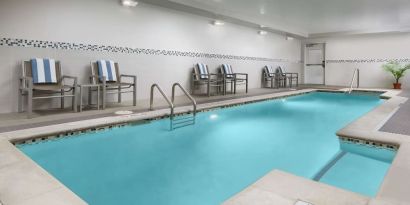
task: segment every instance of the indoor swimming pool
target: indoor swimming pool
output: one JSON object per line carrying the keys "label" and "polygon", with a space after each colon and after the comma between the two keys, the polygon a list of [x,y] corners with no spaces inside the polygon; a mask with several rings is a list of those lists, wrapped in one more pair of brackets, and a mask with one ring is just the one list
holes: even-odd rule
{"label": "indoor swimming pool", "polygon": [[380,148],[371,148],[367,146],[340,142],[335,133],[344,126],[365,114],[383,102],[377,95],[314,92],[307,94],[202,112],[197,114],[196,124],[171,131],[169,129],[169,119],[155,120],[141,124],[115,128],[31,144],[17,145],[21,150],[79,196],[91,205],[136,204],[167,204],[190,205],[195,204],[214,205],[221,203],[250,185],[273,169],[277,169],[368,196],[375,196],[394,157],[396,151]]}

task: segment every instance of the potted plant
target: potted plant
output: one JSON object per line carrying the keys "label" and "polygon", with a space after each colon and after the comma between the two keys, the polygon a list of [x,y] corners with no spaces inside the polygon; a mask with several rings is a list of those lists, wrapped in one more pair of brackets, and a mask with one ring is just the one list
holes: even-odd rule
{"label": "potted plant", "polygon": [[393,83],[394,89],[401,89],[401,83],[399,83],[400,78],[402,78],[405,74],[406,70],[410,69],[410,64],[408,65],[403,65],[395,61],[391,61],[382,66],[384,70],[391,73],[397,82]]}

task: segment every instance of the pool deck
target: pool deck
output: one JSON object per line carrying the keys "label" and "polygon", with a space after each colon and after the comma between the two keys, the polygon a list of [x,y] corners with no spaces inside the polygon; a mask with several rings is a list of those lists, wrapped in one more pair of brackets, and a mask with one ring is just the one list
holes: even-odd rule
{"label": "pool deck", "polygon": [[[83,112],[73,113],[71,109],[65,109],[63,110],[59,109],[41,110],[35,111],[32,119],[28,119],[25,113],[14,113],[0,114],[0,133],[37,127],[79,121],[114,116],[116,111],[127,110],[137,113],[147,112],[149,109],[149,100],[138,100],[137,106],[132,106],[131,102],[115,103],[108,103],[107,108],[103,110],[87,109]],[[203,95],[194,96],[198,104],[217,102],[223,100],[235,99],[275,93],[284,92],[291,90],[287,88],[274,89],[255,88],[257,89],[250,89],[248,93],[241,91],[234,95],[230,94],[226,95],[220,95],[208,97]],[[185,96],[180,96],[175,98],[176,106],[186,106],[191,105]],[[154,102],[155,109],[167,108],[166,101],[162,98],[156,99],[155,97]]]}
{"label": "pool deck", "polygon": [[[410,195],[407,190],[410,183],[410,136],[384,132],[379,130],[386,122],[399,108],[401,104],[407,102],[407,97],[399,96],[399,91],[391,90],[386,90],[382,97],[389,98],[384,103],[352,123],[338,131],[339,136],[400,145],[399,150],[390,168],[376,197],[370,198],[354,193],[277,170],[273,170],[255,183],[225,202],[226,205],[257,204],[294,204],[298,200],[306,201],[316,205],[338,204],[367,205],[397,205],[410,203]],[[125,123],[169,115],[169,109],[162,108],[154,111],[142,112],[126,115],[115,115],[104,112],[104,116],[95,115],[99,118],[84,119],[79,121],[60,122],[44,126],[29,126],[23,123],[25,129],[6,129],[0,135],[0,203],[7,205],[36,204],[51,204],[56,205],[71,204],[78,205],[86,203],[14,146],[12,142],[22,141],[38,137],[49,136],[64,132],[73,132],[90,128],[114,124]],[[301,94],[316,91],[316,89],[303,89],[289,91],[254,95],[204,101],[198,104],[198,110],[203,110],[244,103]],[[190,110],[192,106],[181,106],[176,108],[176,113],[183,113]],[[365,89],[371,91],[380,89]]]}
{"label": "pool deck", "polygon": [[[410,136],[410,126],[408,126],[410,121],[410,101],[407,101],[401,105],[398,111],[394,113],[390,119],[384,124],[380,130],[384,132],[387,132],[399,134],[408,135]],[[403,90],[399,95],[399,96],[409,98],[410,96],[410,90]]]}

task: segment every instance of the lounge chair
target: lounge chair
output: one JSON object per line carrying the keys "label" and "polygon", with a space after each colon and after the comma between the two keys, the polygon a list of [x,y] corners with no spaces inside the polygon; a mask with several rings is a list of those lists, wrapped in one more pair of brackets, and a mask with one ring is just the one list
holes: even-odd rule
{"label": "lounge chair", "polygon": [[274,70],[271,65],[267,65],[263,68],[262,75],[262,87],[267,88],[279,88],[282,84],[286,84],[285,83],[286,78],[284,76],[277,73]]}
{"label": "lounge chair", "polygon": [[[27,98],[27,106],[26,110],[30,118],[32,115],[32,109],[33,101],[38,99],[61,98],[60,104],[62,109],[64,108],[64,101],[66,97],[72,97],[72,108],[75,113],[77,110],[76,90],[77,84],[77,78],[75,77],[64,75],[62,73],[61,63],[52,59],[48,59],[36,58],[29,61],[22,61],[22,76],[20,79],[18,102],[18,111],[23,112],[23,99],[25,95]],[[72,82],[66,84],[66,80],[71,80]]]}
{"label": "lounge chair", "polygon": [[216,87],[217,93],[223,89],[224,84],[224,80],[222,75],[220,74],[216,74],[210,73],[207,65],[202,63],[198,63],[194,65],[194,67],[191,78],[191,94],[194,95],[196,89],[200,89],[202,84],[207,86],[207,92],[208,98],[211,94],[211,89],[212,87]]}
{"label": "lounge chair", "polygon": [[[122,93],[133,93],[133,106],[136,106],[137,94],[137,77],[134,75],[128,75],[120,74],[119,66],[117,62],[115,62],[108,60],[99,60],[95,62],[91,62],[91,70],[90,83],[95,84],[101,84],[103,92],[103,99],[106,99],[107,94],[118,94],[118,103],[121,103],[122,99]],[[96,92],[96,89],[89,89],[89,104],[91,104],[91,96],[92,92]],[[103,102],[103,110],[105,107],[105,102]],[[127,81],[122,81],[125,79],[130,79]],[[127,90],[131,88],[133,90]]]}
{"label": "lounge chair", "polygon": [[224,85],[223,89],[225,95],[227,90],[226,88],[228,87],[225,85],[229,84],[231,88],[231,94],[232,92],[236,95],[237,85],[245,85],[246,94],[248,91],[248,74],[244,73],[234,73],[231,65],[229,64],[222,64],[220,68],[220,73],[223,75],[224,79]]}
{"label": "lounge chair", "polygon": [[285,69],[280,66],[278,66],[276,70],[276,74],[277,73],[285,78],[285,81],[284,86],[286,87],[288,84],[291,88],[293,85],[294,80],[296,83],[296,87],[298,87],[298,73],[290,73],[285,71]]}

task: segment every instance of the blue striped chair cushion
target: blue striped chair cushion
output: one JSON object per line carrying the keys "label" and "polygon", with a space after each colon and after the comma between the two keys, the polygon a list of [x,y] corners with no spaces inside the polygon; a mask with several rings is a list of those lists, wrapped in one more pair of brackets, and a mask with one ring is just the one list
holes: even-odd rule
{"label": "blue striped chair cushion", "polygon": [[274,76],[274,72],[272,66],[265,66],[265,71],[269,77],[273,77]]}
{"label": "blue striped chair cushion", "polygon": [[233,73],[232,66],[228,64],[224,64],[222,65],[223,69],[223,73],[226,74],[227,79],[228,78],[232,78],[234,76]]}
{"label": "blue striped chair cushion", "polygon": [[202,79],[208,79],[208,70],[206,65],[202,63],[198,63],[197,66],[197,73],[199,74],[199,78]]}
{"label": "blue striped chair cushion", "polygon": [[116,71],[115,64],[113,61],[107,60],[99,60],[98,62],[97,60],[98,68],[98,75],[101,82],[104,76],[106,80],[108,82],[116,82],[117,80],[117,75]]}
{"label": "blue striped chair cushion", "polygon": [[35,84],[56,83],[58,82],[56,71],[56,64],[54,59],[45,59],[38,58],[34,59],[31,59],[32,76],[34,85]]}

